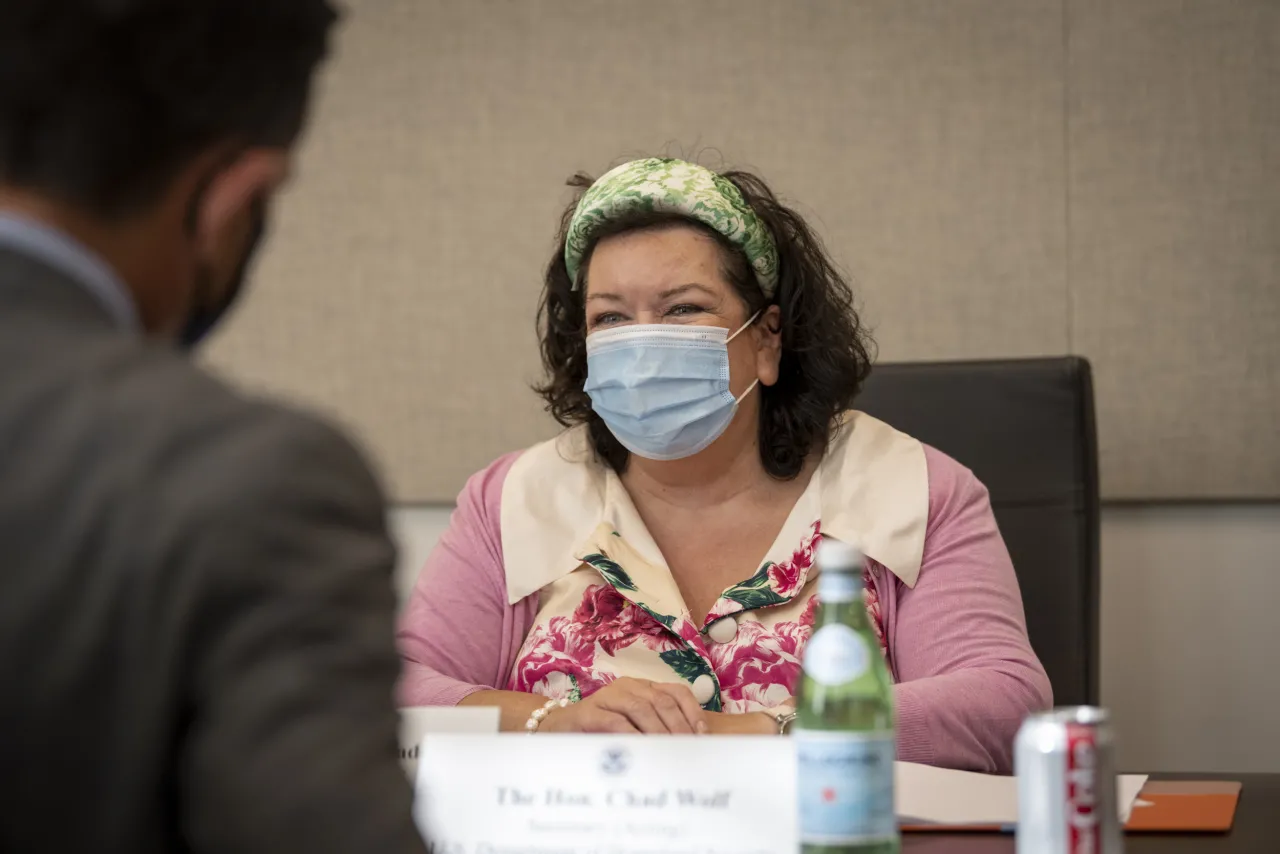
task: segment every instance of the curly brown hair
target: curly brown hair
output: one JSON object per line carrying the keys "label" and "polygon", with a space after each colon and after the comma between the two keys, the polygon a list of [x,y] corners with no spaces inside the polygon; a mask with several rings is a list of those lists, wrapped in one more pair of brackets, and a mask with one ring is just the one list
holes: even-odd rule
{"label": "curly brown hair", "polygon": [[[783,480],[797,478],[811,455],[824,453],[836,426],[836,417],[852,405],[872,367],[874,345],[854,307],[851,286],[831,261],[820,239],[798,213],[782,204],[764,181],[754,174],[737,170],[720,173],[735,185],[774,238],[779,255],[778,286],[772,299],[764,295],[745,255],[718,232],[694,220],[672,213],[642,213],[617,219],[598,229],[582,260],[578,276],[583,279],[595,247],[603,238],[637,230],[683,226],[699,229],[721,248],[722,271],[746,306],[747,317],[774,304],[780,307],[781,358],[777,383],[760,389],[759,443],[762,466],[773,477]],[[557,249],[547,268],[538,317],[542,360],[547,380],[534,388],[546,400],[547,410],[565,428],[586,424],[596,456],[620,474],[626,469],[630,454],[593,410],[584,386],[587,378],[585,288],[570,278],[565,260],[565,238],[579,198],[595,180],[581,172],[566,182],[578,192],[562,216]]]}

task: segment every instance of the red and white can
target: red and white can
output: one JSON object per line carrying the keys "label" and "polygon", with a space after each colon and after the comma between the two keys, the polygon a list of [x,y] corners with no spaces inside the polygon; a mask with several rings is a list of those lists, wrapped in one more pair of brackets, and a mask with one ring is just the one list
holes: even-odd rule
{"label": "red and white can", "polygon": [[1123,837],[1119,822],[1113,735],[1107,711],[1093,707],[1070,707],[1028,717],[1016,736],[1014,757],[1018,796],[1017,854],[1122,854]]}

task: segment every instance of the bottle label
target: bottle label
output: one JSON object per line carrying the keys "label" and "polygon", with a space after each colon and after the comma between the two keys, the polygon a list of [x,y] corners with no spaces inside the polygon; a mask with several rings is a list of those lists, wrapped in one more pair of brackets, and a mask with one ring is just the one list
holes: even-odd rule
{"label": "bottle label", "polygon": [[851,627],[838,622],[820,627],[813,635],[809,641],[804,654],[803,667],[806,674],[820,684],[826,686],[842,685],[856,680],[869,670],[871,663],[870,653],[866,641]]}
{"label": "bottle label", "polygon": [[798,763],[798,802],[801,843],[807,845],[851,845],[889,841],[897,837],[897,824],[894,806],[894,774],[895,742],[893,732],[861,732],[798,730],[794,733]]}

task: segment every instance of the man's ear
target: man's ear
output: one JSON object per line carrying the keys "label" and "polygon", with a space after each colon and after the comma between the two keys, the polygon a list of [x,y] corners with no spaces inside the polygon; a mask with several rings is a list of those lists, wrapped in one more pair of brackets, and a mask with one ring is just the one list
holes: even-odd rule
{"label": "man's ear", "polygon": [[195,220],[195,234],[197,245],[202,252],[209,253],[216,251],[217,244],[245,210],[257,199],[267,196],[284,182],[288,172],[288,156],[282,149],[256,148],[246,151],[220,171],[205,188],[199,202]]}

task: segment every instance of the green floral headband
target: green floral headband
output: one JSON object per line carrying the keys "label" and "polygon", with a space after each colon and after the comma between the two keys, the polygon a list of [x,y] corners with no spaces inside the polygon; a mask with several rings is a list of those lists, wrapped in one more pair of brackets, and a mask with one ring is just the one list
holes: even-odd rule
{"label": "green floral headband", "polygon": [[581,198],[570,224],[566,240],[565,257],[569,275],[576,285],[582,260],[597,230],[610,221],[637,212],[668,212],[682,215],[711,227],[743,251],[752,266],[759,284],[767,297],[772,297],[777,289],[778,256],[775,244],[765,225],[746,203],[737,187],[730,181],[704,167],[678,160],[653,158],[633,161],[613,169],[595,182]]}

